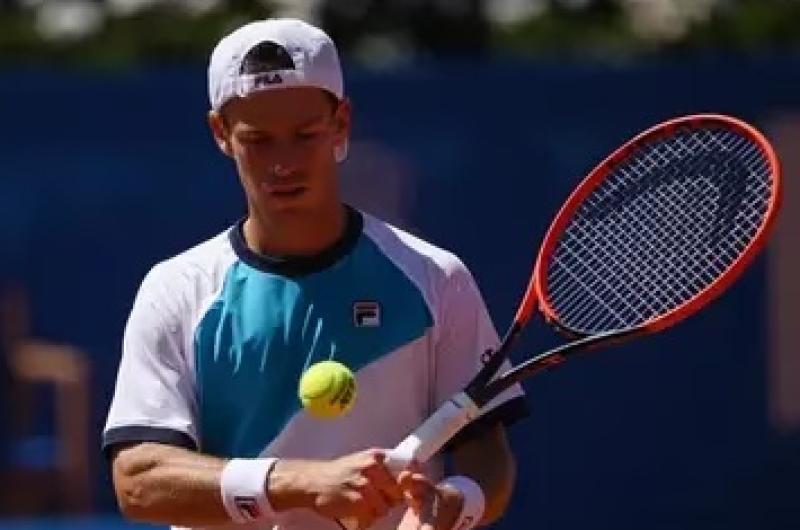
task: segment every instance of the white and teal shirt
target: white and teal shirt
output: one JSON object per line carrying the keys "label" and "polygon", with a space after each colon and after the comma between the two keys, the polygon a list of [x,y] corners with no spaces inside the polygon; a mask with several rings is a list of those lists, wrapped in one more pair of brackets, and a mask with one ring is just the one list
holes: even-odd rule
{"label": "white and teal shirt", "polygon": [[[498,344],[498,337],[473,278],[457,257],[368,215],[349,208],[346,234],[332,248],[314,257],[272,259],[253,253],[244,242],[241,221],[224,233],[154,267],[143,280],[126,327],[116,388],[103,437],[104,450],[121,443],[152,441],[176,445],[223,457],[269,456],[328,459],[370,447],[392,448],[447,399],[463,388],[480,367],[480,353]],[[298,380],[308,365],[331,358],[348,365],[357,376],[357,399],[348,415],[334,420],[315,419],[303,412],[297,397]],[[488,423],[513,421],[527,413],[520,387],[512,387],[490,404],[484,417],[461,433],[454,443],[473,435]],[[336,530],[337,525],[303,509],[283,515],[278,528],[286,530]],[[442,473],[442,462],[436,459],[428,469],[435,479]],[[375,528],[396,528],[397,514]]]}

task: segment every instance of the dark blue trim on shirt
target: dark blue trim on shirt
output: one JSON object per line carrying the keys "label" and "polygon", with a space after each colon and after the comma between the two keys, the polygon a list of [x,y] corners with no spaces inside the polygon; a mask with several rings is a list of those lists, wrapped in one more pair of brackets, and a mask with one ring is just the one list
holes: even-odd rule
{"label": "dark blue trim on shirt", "polygon": [[331,266],[352,251],[362,233],[364,223],[362,213],[346,205],[346,215],[347,215],[344,233],[340,239],[329,248],[317,254],[310,256],[272,256],[257,253],[248,246],[243,233],[243,225],[246,218],[239,220],[229,232],[230,242],[237,256],[246,264],[261,271],[288,277],[299,277],[319,272]]}
{"label": "dark blue trim on shirt", "polygon": [[153,442],[180,447],[192,450],[197,450],[198,448],[194,440],[186,433],[172,429],[160,427],[142,426],[123,426],[110,429],[104,433],[102,443],[102,451],[106,456],[110,456],[110,452],[113,447],[122,444]]}

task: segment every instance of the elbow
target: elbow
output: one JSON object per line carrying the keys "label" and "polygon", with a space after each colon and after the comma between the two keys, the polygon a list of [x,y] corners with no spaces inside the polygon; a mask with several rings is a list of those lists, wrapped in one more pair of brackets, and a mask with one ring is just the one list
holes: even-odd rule
{"label": "elbow", "polygon": [[113,481],[118,507],[125,518],[137,522],[152,522],[152,512],[155,500],[150,493],[154,490],[147,484],[151,479],[151,472],[158,464],[157,456],[153,450],[144,444],[124,449],[117,452],[113,459],[112,468]]}
{"label": "elbow", "polygon": [[119,480],[115,485],[117,504],[122,515],[127,519],[131,521],[145,523],[152,522],[150,516],[150,504],[146,498],[145,489],[142,485],[142,481],[135,478]]}

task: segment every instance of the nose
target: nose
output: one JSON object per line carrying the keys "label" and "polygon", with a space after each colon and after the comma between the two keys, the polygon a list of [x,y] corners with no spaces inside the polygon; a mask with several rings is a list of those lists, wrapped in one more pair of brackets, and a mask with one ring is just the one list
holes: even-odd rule
{"label": "nose", "polygon": [[272,176],[279,179],[290,177],[302,167],[302,162],[304,154],[299,146],[288,144],[277,147],[271,152],[271,163],[270,172]]}
{"label": "nose", "polygon": [[284,178],[290,176],[296,169],[283,164],[278,163],[273,165],[271,172],[277,178]]}

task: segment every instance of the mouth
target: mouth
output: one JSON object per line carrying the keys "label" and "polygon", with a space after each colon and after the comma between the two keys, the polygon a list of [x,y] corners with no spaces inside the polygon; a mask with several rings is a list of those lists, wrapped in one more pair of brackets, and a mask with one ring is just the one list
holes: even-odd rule
{"label": "mouth", "polygon": [[269,184],[265,182],[260,184],[261,189],[269,195],[276,198],[293,198],[302,195],[307,189],[307,187],[301,184],[290,184],[286,183],[276,184]]}

